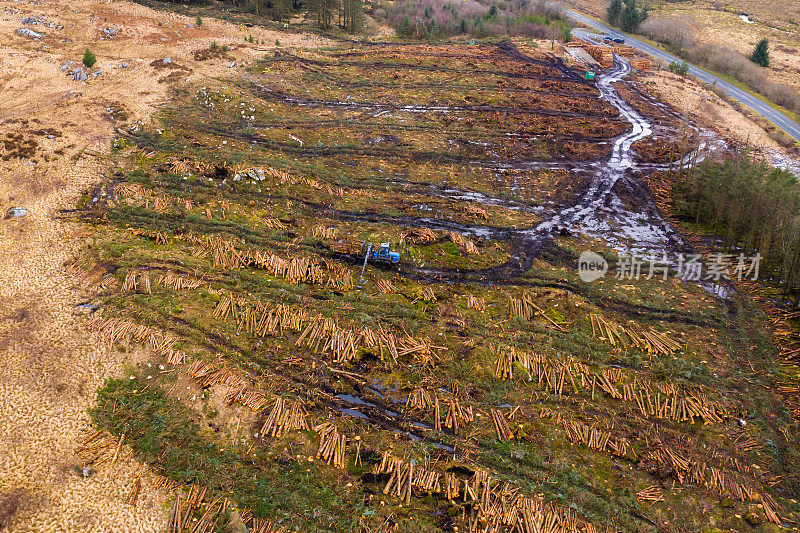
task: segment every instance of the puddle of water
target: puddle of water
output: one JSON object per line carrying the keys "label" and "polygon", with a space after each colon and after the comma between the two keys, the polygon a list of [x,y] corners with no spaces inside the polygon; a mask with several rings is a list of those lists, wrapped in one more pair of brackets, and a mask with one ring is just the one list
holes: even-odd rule
{"label": "puddle of water", "polygon": [[366,415],[358,410],[346,408],[339,408],[339,411],[346,415],[352,416],[358,418],[370,420],[370,418]]}
{"label": "puddle of water", "polygon": [[348,394],[337,394],[336,397],[345,401],[352,404],[361,405],[372,407],[376,407],[376,405],[372,403],[366,401],[356,396]]}

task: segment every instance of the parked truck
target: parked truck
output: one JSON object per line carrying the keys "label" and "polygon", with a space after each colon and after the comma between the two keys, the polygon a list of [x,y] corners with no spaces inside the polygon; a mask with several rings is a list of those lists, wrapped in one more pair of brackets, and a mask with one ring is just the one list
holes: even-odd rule
{"label": "parked truck", "polygon": [[390,243],[380,243],[377,247],[367,240],[363,242],[335,242],[330,244],[330,250],[332,254],[352,257],[366,260],[373,263],[380,263],[392,265],[398,263],[400,258],[399,254],[390,250]]}

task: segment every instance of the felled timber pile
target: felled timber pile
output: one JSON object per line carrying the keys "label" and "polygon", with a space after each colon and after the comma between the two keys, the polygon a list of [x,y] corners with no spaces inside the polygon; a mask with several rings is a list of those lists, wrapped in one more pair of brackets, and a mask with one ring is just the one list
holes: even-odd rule
{"label": "felled timber pile", "polygon": [[389,474],[390,478],[383,490],[383,494],[390,494],[404,501],[409,506],[414,488],[423,493],[440,493],[452,501],[460,501],[470,504],[470,515],[466,517],[470,532],[511,531],[522,533],[551,533],[596,532],[595,528],[571,509],[561,509],[540,499],[521,494],[518,488],[509,483],[494,479],[487,471],[478,469],[470,478],[460,478],[453,472],[440,472],[428,466],[417,466],[410,462],[393,456],[387,450],[374,469],[374,474]]}
{"label": "felled timber pile", "polygon": [[523,294],[521,298],[516,298],[509,295],[509,309],[511,317],[519,316],[527,320],[532,320],[534,316],[538,314],[549,322],[551,326],[560,331],[567,331],[564,327],[557,323],[544,312],[534,301],[533,297],[528,294]]}
{"label": "felled timber pile", "polygon": [[502,413],[496,409],[492,409],[491,414],[495,430],[499,440],[503,441],[506,440],[511,440],[514,436],[508,425],[508,423]]}
{"label": "felled timber pile", "polygon": [[[285,259],[268,251],[248,246],[217,236],[198,236],[190,234],[175,234],[174,238],[195,246],[192,255],[199,258],[208,257],[214,266],[225,269],[254,268],[263,269],[275,276],[282,277],[293,283],[307,283],[324,285],[340,290],[351,290],[354,284],[350,270],[338,262],[325,260],[321,263],[309,257]],[[138,228],[130,230],[134,234],[155,239],[157,244],[165,244],[169,241],[170,235],[160,232]]]}
{"label": "felled timber pile", "polygon": [[631,47],[622,45],[623,46],[612,46],[613,53],[625,58],[633,58],[636,54],[635,50]]}
{"label": "felled timber pile", "polygon": [[709,399],[702,392],[681,392],[675,385],[653,384],[634,374],[632,381],[623,369],[593,369],[572,358],[551,358],[544,355],[535,354],[506,345],[499,345],[493,348],[497,358],[495,374],[499,379],[513,379],[514,365],[518,365],[528,374],[528,378],[548,392],[559,395],[577,394],[582,391],[593,399],[597,393],[603,392],[612,398],[635,403],[644,416],[681,421],[693,421],[697,417],[709,422],[721,422],[728,412],[722,405]]}
{"label": "felled timber pile", "polygon": [[240,403],[255,411],[259,411],[267,405],[268,399],[265,394],[251,386],[244,380],[226,368],[209,364],[196,359],[187,369],[188,375],[196,381],[200,387],[205,388],[220,384],[228,385],[232,389],[225,397],[226,405],[231,405],[236,402]]}
{"label": "felled timber pile", "polygon": [[610,46],[600,45],[587,45],[583,48],[604,68],[613,68],[613,51]]}
{"label": "felled timber pile", "polygon": [[397,289],[392,283],[384,279],[380,279],[376,282],[376,286],[380,292],[389,294],[396,293]]}
{"label": "felled timber pile", "polygon": [[83,266],[77,262],[70,262],[65,267],[68,272],[73,276],[78,277],[82,277],[88,287],[96,287],[100,289],[110,289],[118,287],[118,282],[116,278],[105,266],[98,263],[92,258],[88,263]]}
{"label": "felled timber pile", "polygon": [[428,339],[417,339],[408,335],[398,336],[382,327],[375,328],[348,326],[342,326],[333,318],[309,312],[304,309],[278,304],[269,308],[260,302],[252,303],[237,300],[233,295],[223,296],[214,311],[214,317],[223,320],[230,318],[237,322],[237,333],[246,332],[259,337],[283,335],[286,330],[300,334],[294,345],[307,347],[314,352],[331,353],[335,362],[340,363],[358,358],[363,350],[376,350],[380,356],[386,355],[393,360],[405,355],[432,356],[434,349],[439,349]]}
{"label": "felled timber pile", "polygon": [[282,398],[277,398],[270,413],[262,426],[260,433],[262,436],[275,437],[282,437],[287,431],[303,430],[310,431],[310,427],[306,419],[307,414],[302,401],[299,399],[292,403],[290,407],[287,407],[287,401]]}
{"label": "felled timber pile", "polygon": [[601,451],[606,451],[621,457],[626,457],[628,453],[629,443],[624,437],[616,437],[609,432],[603,430],[598,428],[593,425],[588,425],[579,421],[563,420],[562,425],[566,431],[567,437],[573,444],[581,444],[593,449]]}
{"label": "felled timber pile", "polygon": [[442,473],[419,466],[415,467],[414,463],[394,457],[387,451],[383,453],[381,462],[375,469],[375,474],[391,474],[383,490],[383,494],[391,494],[399,499],[405,501],[406,505],[411,505],[412,487],[416,487],[426,492],[440,493]]}
{"label": "felled timber pile", "polygon": [[480,311],[485,311],[486,303],[484,298],[478,298],[471,294],[468,294],[466,304],[467,308],[476,309]]}
{"label": "felled timber pile", "polygon": [[[423,387],[416,387],[409,395],[405,407],[406,414],[412,410],[433,411],[434,426],[437,431],[442,431],[442,426],[450,429],[454,434],[458,434],[459,428],[459,423],[468,423],[473,422],[475,418],[472,406],[463,406],[455,395],[440,398],[441,391],[436,391],[432,393]],[[443,417],[443,409],[447,410]]]}
{"label": "felled timber pile", "polygon": [[155,193],[136,184],[130,183],[121,183],[114,188],[114,193],[117,201],[126,205],[143,207],[159,213],[165,213],[176,210],[177,208],[182,207],[187,211],[191,210],[193,206],[191,201],[177,198],[169,195]]}
{"label": "felled timber pile", "polygon": [[800,319],[800,311],[787,311],[774,306],[765,309],[773,328],[773,333],[778,342],[781,357],[790,362],[800,362],[800,332],[791,325],[790,321]]}
{"label": "felled timber pile", "polygon": [[637,492],[637,499],[640,501],[651,501],[656,502],[665,501],[665,500],[661,491],[657,485],[654,485]]}
{"label": "felled timber pile", "polygon": [[629,344],[652,355],[660,355],[669,356],[681,349],[681,345],[664,334],[650,328],[637,331],[630,328],[626,328],[605,319],[600,315],[593,313],[589,315],[593,334],[596,338],[607,341],[613,346],[627,348]]}
{"label": "felled timber pile", "polygon": [[695,460],[684,456],[667,446],[661,445],[654,449],[645,451],[640,458],[640,463],[648,465],[651,472],[671,472],[679,483],[691,483],[703,485],[706,489],[714,491],[722,495],[730,496],[742,502],[757,502],[761,503],[767,519],[774,523],[781,523],[776,511],[780,507],[771,495],[756,486],[754,482],[740,477],[735,477],[729,473],[709,464],[704,460]]}
{"label": "felled timber pile", "polygon": [[145,271],[131,271],[127,273],[123,283],[122,290],[152,294],[152,282],[175,291],[196,289],[203,285],[201,281],[193,278],[178,276],[171,272],[160,274],[152,278],[149,272]]}
{"label": "felled timber pile", "polygon": [[589,43],[577,37],[573,37],[565,46],[571,48],[582,48],[584,49],[590,45]]}
{"label": "felled timber pile", "polygon": [[251,511],[247,509],[240,510],[225,497],[219,497],[211,501],[207,494],[207,489],[194,485],[190,486],[188,494],[182,498],[180,494],[176,496],[175,502],[167,529],[168,533],[211,533],[218,530],[219,522],[222,517],[228,515],[227,520],[222,524],[223,530],[230,531],[242,526],[249,526],[249,531],[260,533],[287,533],[288,529],[281,527],[266,519],[252,517]]}
{"label": "felled timber pile", "polygon": [[90,331],[96,331],[100,339],[109,346],[119,341],[132,341],[146,344],[156,357],[165,357],[170,364],[181,364],[185,359],[185,353],[174,349],[176,339],[151,328],[126,320],[118,318],[104,318],[95,315],[86,325]]}
{"label": "felled timber pile", "polygon": [[316,237],[320,237],[326,239],[334,239],[337,234],[337,228],[333,227],[315,226],[312,231],[312,234]]}
{"label": "felled timber pile", "polygon": [[[779,307],[759,293],[764,291],[754,283],[738,282],[751,293],[755,294],[755,299],[768,317],[773,329],[774,338],[781,358],[786,365],[796,365],[800,363],[800,333],[791,323],[800,319],[800,310],[786,310]],[[796,381],[782,381],[777,384],[778,391],[782,396],[784,402],[794,418],[800,420],[800,384]]]}
{"label": "felled timber pile", "polygon": [[646,57],[635,57],[628,60],[629,63],[633,69],[638,70],[648,70],[653,68],[653,64],[651,60]]}
{"label": "felled timber pile", "polygon": [[340,434],[338,429],[335,424],[329,422],[325,422],[314,427],[314,430],[318,432],[320,436],[320,440],[316,457],[325,460],[328,465],[332,465],[339,468],[345,468],[345,450],[347,440],[345,434]]}
{"label": "felled timber pile", "polygon": [[424,286],[418,289],[418,300],[430,302],[436,302],[437,300],[435,293],[432,287],[428,286]]}
{"label": "felled timber pile", "polygon": [[231,241],[214,236],[210,236],[196,242],[200,247],[199,253],[193,255],[200,256],[208,254],[215,266],[227,269],[234,269],[248,267],[263,269],[275,276],[283,277],[292,283],[306,283],[317,284],[334,287],[339,290],[347,290],[353,288],[353,280],[349,270],[337,262],[326,262],[322,264],[309,257],[292,258],[288,260],[264,250],[250,247],[239,247]]}

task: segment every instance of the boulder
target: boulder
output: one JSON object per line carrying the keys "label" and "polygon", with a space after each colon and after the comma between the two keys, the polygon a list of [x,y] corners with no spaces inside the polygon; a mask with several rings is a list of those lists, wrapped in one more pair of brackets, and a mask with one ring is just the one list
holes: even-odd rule
{"label": "boulder", "polygon": [[34,31],[27,28],[21,28],[17,30],[17,34],[35,39],[41,39],[44,35],[44,33],[39,33]]}
{"label": "boulder", "polygon": [[6,213],[4,218],[8,219],[11,218],[17,218],[22,217],[27,215],[27,212],[25,208],[17,206],[9,208]]}

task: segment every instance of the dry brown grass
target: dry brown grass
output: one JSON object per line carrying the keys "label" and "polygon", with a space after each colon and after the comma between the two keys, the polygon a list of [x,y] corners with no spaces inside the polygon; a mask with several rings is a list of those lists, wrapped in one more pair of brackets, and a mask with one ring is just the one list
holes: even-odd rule
{"label": "dry brown grass", "polygon": [[12,519],[22,503],[23,491],[16,489],[4,494],[0,493],[0,530],[10,525]]}
{"label": "dry brown grass", "polygon": [[[136,508],[126,504],[141,468],[132,461],[119,462],[112,468],[101,468],[87,479],[76,474],[74,453],[80,436],[90,422],[86,409],[93,404],[94,392],[107,377],[121,374],[125,363],[136,364],[140,352],[120,353],[100,344],[82,332],[85,319],[73,313],[73,306],[93,295],[62,268],[87,236],[76,236],[72,225],[53,218],[59,208],[72,207],[85,189],[100,178],[102,154],[107,153],[116,127],[123,121],[147,121],[154,105],[167,100],[172,80],[159,84],[162,73],[149,64],[168,56],[185,69],[172,69],[193,82],[233,72],[223,58],[196,62],[193,52],[207,47],[212,40],[232,48],[228,55],[239,64],[260,58],[265,51],[240,45],[248,34],[271,44],[279,38],[283,46],[313,46],[324,39],[235,26],[206,18],[202,27],[190,29],[194,19],[161,13],[124,1],[58,0],[31,5],[0,0],[0,33],[3,37],[3,53],[0,59],[0,138],[9,141],[0,143],[0,211],[17,204],[26,207],[27,217],[0,221],[0,343],[0,496],[0,522],[16,531],[100,531],[112,526],[127,531],[165,531],[168,519],[163,510],[164,493],[143,482],[135,495]],[[95,51],[103,75],[82,85],[59,69],[70,59],[77,66],[86,47]],[[16,35],[22,16],[40,16],[65,28],[45,28],[47,36],[40,42]],[[121,28],[118,37],[101,41],[97,26]]]}
{"label": "dry brown grass", "polygon": [[642,79],[658,97],[692,119],[702,124],[711,126],[725,137],[764,151],[782,151],[780,145],[771,138],[764,129],[723,100],[713,92],[686,78],[664,71],[648,73]]}

